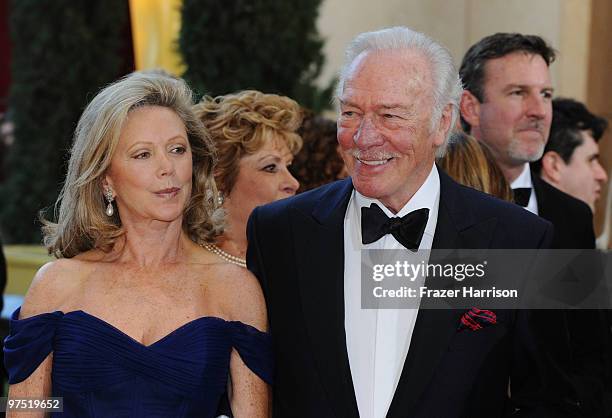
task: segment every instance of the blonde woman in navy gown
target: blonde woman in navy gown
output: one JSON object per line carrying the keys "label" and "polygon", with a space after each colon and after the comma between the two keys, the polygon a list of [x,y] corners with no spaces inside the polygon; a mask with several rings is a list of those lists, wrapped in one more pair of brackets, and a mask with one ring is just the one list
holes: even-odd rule
{"label": "blonde woman in navy gown", "polygon": [[16,398],[64,397],[64,417],[110,416],[115,417],[214,417],[220,398],[227,389],[234,417],[263,417],[268,415],[271,352],[264,301],[258,282],[245,268],[232,264],[201,248],[222,233],[222,217],[212,176],[214,148],[201,122],[193,115],[191,92],[182,80],[159,74],[135,73],[103,89],[85,109],[76,129],[66,181],[58,202],[57,223],[47,222],[44,229],[45,245],[59,259],[42,267],[36,276],[20,310],[13,314],[10,333],[5,346],[5,360],[10,376],[9,396]]}

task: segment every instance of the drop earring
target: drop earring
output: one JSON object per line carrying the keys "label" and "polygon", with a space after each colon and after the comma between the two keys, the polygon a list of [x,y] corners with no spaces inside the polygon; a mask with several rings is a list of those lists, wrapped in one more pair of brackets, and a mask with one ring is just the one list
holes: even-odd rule
{"label": "drop earring", "polygon": [[110,187],[109,187],[105,189],[105,196],[106,200],[108,203],[105,212],[105,214],[109,217],[113,216],[114,212],[114,209],[112,203],[114,199],[113,194],[113,193]]}
{"label": "drop earring", "polygon": [[225,198],[223,192],[219,191],[218,193],[217,202],[218,206],[222,206],[225,200]]}

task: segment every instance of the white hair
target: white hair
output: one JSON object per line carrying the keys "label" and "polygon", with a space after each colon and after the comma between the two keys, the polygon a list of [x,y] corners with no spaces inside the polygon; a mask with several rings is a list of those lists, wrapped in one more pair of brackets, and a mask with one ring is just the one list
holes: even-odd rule
{"label": "white hair", "polygon": [[462,91],[462,84],[450,52],[444,47],[423,33],[417,32],[405,27],[398,26],[371,32],[362,33],[355,37],[346,50],[344,64],[340,73],[336,93],[337,99],[341,96],[346,78],[352,63],[362,53],[371,51],[390,50],[415,50],[421,52],[431,65],[433,84],[432,96],[433,100],[432,116],[430,129],[433,130],[440,121],[443,109],[449,104],[451,105],[451,124],[443,144],[437,150],[435,155],[439,158],[445,154],[447,145],[459,114],[459,103]]}

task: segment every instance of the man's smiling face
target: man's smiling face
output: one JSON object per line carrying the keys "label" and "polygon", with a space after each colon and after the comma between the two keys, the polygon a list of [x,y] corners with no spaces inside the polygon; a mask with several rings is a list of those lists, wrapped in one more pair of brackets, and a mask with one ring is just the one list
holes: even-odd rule
{"label": "man's smiling face", "polygon": [[[436,148],[444,142],[448,123],[435,124],[435,129],[431,129],[431,117],[433,108],[431,66],[422,53],[414,50],[384,50],[363,53],[356,58],[349,68],[340,97],[340,115],[338,121],[338,139],[346,165],[356,190],[365,196],[379,200],[393,211],[398,212],[426,179],[434,163]],[[445,110],[443,119],[451,117]]]}

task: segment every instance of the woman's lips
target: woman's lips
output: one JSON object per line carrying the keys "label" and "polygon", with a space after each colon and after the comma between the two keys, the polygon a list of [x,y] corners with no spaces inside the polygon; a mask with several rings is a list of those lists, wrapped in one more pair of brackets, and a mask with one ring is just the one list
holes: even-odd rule
{"label": "woman's lips", "polygon": [[155,192],[155,194],[161,197],[174,197],[180,190],[180,188],[176,187],[170,187],[172,188],[168,188],[160,190]]}

